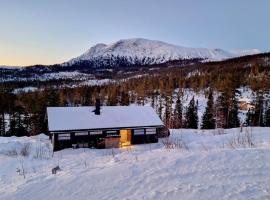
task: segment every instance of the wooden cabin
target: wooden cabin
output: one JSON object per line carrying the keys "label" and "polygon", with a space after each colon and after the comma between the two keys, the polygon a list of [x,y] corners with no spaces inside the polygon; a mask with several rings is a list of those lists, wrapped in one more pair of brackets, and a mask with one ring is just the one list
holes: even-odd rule
{"label": "wooden cabin", "polygon": [[47,107],[48,125],[49,133],[52,139],[53,147],[55,151],[61,149],[74,147],[103,148],[116,148],[135,144],[154,143],[158,142],[157,133],[164,127],[163,123],[155,112],[152,107],[148,106],[103,106],[95,105],[97,106],[75,107]]}

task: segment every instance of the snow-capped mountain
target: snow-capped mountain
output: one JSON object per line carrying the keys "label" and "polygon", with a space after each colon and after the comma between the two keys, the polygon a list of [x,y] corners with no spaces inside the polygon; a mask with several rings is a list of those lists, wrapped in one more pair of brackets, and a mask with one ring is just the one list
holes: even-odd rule
{"label": "snow-capped mountain", "polygon": [[231,53],[237,55],[235,56],[240,56],[253,55],[262,53],[264,52],[258,49],[236,49],[238,50],[234,50],[230,51]]}
{"label": "snow-capped mountain", "polygon": [[213,61],[222,60],[234,57],[235,54],[219,49],[193,48],[178,46],[159,41],[143,39],[139,38],[131,39],[120,40],[114,43],[108,45],[104,44],[98,44],[92,47],[82,55],[67,62],[63,64],[64,66],[86,61],[86,62],[90,62],[93,66],[97,67],[106,65],[115,66],[120,64],[124,62],[125,65],[149,65],[165,63],[170,61],[189,60],[195,59],[201,61]]}
{"label": "snow-capped mountain", "polygon": [[[19,80],[23,81],[30,80],[45,80],[72,79],[72,78],[80,80],[85,77],[93,77],[93,76],[109,78],[115,73],[139,72],[149,67],[159,69],[160,67],[177,66],[186,66],[200,62],[215,61],[219,61],[241,56],[261,53],[261,51],[256,49],[250,50],[233,51],[231,52],[220,49],[193,48],[178,46],[159,41],[136,38],[134,39],[130,39],[120,40],[111,44],[97,44],[80,56],[62,64],[49,65],[36,65],[24,67],[0,66],[0,82],[13,81]],[[79,76],[75,74],[79,72]]]}

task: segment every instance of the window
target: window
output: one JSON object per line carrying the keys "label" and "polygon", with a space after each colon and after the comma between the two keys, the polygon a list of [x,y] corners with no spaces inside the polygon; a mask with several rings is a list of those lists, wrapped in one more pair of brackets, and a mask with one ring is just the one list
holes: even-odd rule
{"label": "window", "polygon": [[87,136],[88,134],[88,132],[79,132],[75,133],[75,136]]}
{"label": "window", "polygon": [[147,136],[149,134],[156,134],[156,128],[148,128],[147,130],[146,128],[146,132]]}
{"label": "window", "polygon": [[106,130],[106,135],[110,137],[117,136],[119,136],[119,132],[118,134],[117,130],[108,130],[107,132]]}
{"label": "window", "polygon": [[134,131],[134,135],[144,135],[144,129],[135,129]]}
{"label": "window", "polygon": [[92,131],[91,130],[90,135],[99,135],[103,133],[102,131]]}
{"label": "window", "polygon": [[71,138],[70,134],[59,134],[58,136],[58,140],[70,140]]}

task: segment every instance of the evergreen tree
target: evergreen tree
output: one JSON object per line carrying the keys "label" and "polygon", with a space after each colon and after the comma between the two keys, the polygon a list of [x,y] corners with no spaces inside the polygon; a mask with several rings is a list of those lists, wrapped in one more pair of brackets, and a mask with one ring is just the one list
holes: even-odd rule
{"label": "evergreen tree", "polygon": [[179,94],[177,97],[174,113],[174,128],[179,129],[177,128],[182,128],[182,114],[183,116],[182,112],[183,108],[182,109],[182,104]]}
{"label": "evergreen tree", "polygon": [[6,126],[5,117],[4,113],[0,113],[0,136],[5,136],[6,132]]}
{"label": "evergreen tree", "polygon": [[198,120],[197,107],[195,103],[194,96],[193,97],[189,103],[186,113],[185,117],[186,121],[185,127],[187,128],[196,129],[198,128]]}
{"label": "evergreen tree", "polygon": [[262,92],[258,92],[257,95],[255,105],[254,113],[252,121],[253,126],[264,126],[264,119],[263,121],[264,117],[263,118],[264,111],[264,107],[263,102],[264,104],[263,94]]}
{"label": "evergreen tree", "polygon": [[172,119],[172,97],[166,96],[165,97],[165,105],[164,103],[165,109],[163,121],[166,127],[168,128],[172,128],[171,117]]}
{"label": "evergreen tree", "polygon": [[214,109],[214,103],[212,91],[210,91],[208,98],[207,106],[202,118],[202,124],[201,128],[204,129],[214,129],[215,127]]}
{"label": "evergreen tree", "polygon": [[235,128],[240,126],[240,121],[238,117],[238,112],[239,114],[238,107],[238,103],[235,96],[234,94],[231,100],[231,107],[229,111],[228,122],[228,128]]}
{"label": "evergreen tree", "polygon": [[50,107],[59,106],[60,102],[60,98],[59,94],[56,89],[49,89],[48,93],[47,94],[47,106],[52,106]]}
{"label": "evergreen tree", "polygon": [[265,113],[265,125],[266,127],[270,127],[270,106],[269,106]]}
{"label": "evergreen tree", "polygon": [[226,95],[226,93],[222,92],[218,97],[216,103],[216,114],[215,112],[216,118],[216,127],[219,128],[227,128],[228,122],[228,113],[229,109],[228,102],[228,95]]}
{"label": "evergreen tree", "polygon": [[124,106],[128,106],[129,104],[129,94],[126,92],[122,91],[121,94],[121,96],[120,105]]}
{"label": "evergreen tree", "polygon": [[158,110],[157,110],[159,118],[162,119],[162,113],[163,107],[162,100],[162,96],[160,95],[159,99],[159,103]]}

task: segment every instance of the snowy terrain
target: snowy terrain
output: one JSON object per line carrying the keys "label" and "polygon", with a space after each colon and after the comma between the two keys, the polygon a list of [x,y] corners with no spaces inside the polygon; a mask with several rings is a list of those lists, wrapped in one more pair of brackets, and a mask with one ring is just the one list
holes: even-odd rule
{"label": "snowy terrain", "polygon": [[[2,75],[0,78],[0,82],[23,81],[46,81],[63,79],[84,80],[94,80],[97,73],[109,77],[108,74],[114,71],[114,70],[123,73],[132,71],[146,66],[151,69],[158,68],[166,64],[180,66],[185,66],[200,62],[219,61],[241,56],[262,53],[259,49],[226,51],[218,48],[213,49],[207,48],[195,48],[179,46],[159,41],[137,38],[131,39],[123,39],[108,45],[104,44],[97,44],[92,47],[83,54],[64,63],[49,66],[41,65],[35,65],[26,67],[0,66],[0,71]],[[267,59],[264,64],[267,65],[268,61]]]}
{"label": "snowy terrain", "polygon": [[232,53],[236,55],[242,56],[249,55],[253,55],[262,53],[264,52],[258,49],[239,49],[230,51]]}
{"label": "snowy terrain", "polygon": [[[198,199],[270,199],[270,133],[270,128],[243,128],[242,132],[238,129],[205,131],[195,130],[172,130],[170,138],[161,140],[158,144],[136,145],[129,148],[96,150],[92,149],[66,149],[52,154],[49,139],[44,135],[28,138],[24,137],[20,138],[13,137],[9,138],[0,137],[0,200],[60,199],[58,200],[79,199]],[[29,156],[20,156],[21,149],[29,144]],[[53,175],[50,170],[57,165],[62,169],[57,174]]]}
{"label": "snowy terrain", "polygon": [[178,46],[159,41],[150,40],[138,38],[132,39],[120,40],[114,43],[108,45],[102,44],[98,44],[92,47],[82,55],[76,58],[72,59],[63,65],[72,64],[81,61],[101,61],[105,59],[109,59],[113,62],[118,58],[125,58],[129,63],[134,64],[138,63],[145,64],[158,64],[176,60],[191,59],[214,60],[222,60],[230,58],[236,55],[220,49],[194,48]]}
{"label": "snowy terrain", "polygon": [[91,63],[100,62],[104,64],[110,60],[110,64],[113,65],[119,58],[123,59],[131,64],[139,64],[143,65],[148,64],[158,64],[165,63],[169,61],[181,60],[198,59],[204,61],[218,61],[240,56],[258,54],[262,52],[259,49],[243,50],[225,51],[221,49],[197,48],[186,47],[169,44],[164,42],[139,38],[134,38],[132,39],[123,39],[108,45],[104,44],[97,44],[91,48],[83,54],[63,64],[63,66],[73,64],[82,61],[91,61]]}
{"label": "snowy terrain", "polygon": [[20,69],[20,67],[16,66],[10,66],[0,65],[0,69]]}

